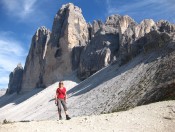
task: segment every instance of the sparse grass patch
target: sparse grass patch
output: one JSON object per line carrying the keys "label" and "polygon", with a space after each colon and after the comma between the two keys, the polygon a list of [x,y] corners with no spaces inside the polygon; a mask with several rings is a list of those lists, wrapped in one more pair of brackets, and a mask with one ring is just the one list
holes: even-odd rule
{"label": "sparse grass patch", "polygon": [[3,122],[3,124],[9,124],[14,122],[9,121],[6,119],[4,119]]}

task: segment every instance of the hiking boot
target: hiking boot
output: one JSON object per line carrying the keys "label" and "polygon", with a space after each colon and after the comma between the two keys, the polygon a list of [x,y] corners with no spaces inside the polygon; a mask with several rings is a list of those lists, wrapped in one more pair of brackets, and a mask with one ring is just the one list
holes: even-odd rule
{"label": "hiking boot", "polygon": [[59,120],[62,120],[62,116],[59,116]]}
{"label": "hiking boot", "polygon": [[66,120],[70,120],[71,118],[70,119],[69,115],[66,115]]}

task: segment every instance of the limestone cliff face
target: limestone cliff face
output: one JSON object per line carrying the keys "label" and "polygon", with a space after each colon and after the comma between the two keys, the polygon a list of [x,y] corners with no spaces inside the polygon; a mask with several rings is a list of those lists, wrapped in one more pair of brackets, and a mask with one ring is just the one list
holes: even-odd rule
{"label": "limestone cliff face", "polygon": [[64,79],[65,76],[69,75],[72,71],[77,70],[77,74],[80,79],[86,79],[94,73],[103,68],[113,63],[117,63],[119,67],[124,64],[125,64],[142,52],[147,52],[147,51],[161,47],[162,44],[168,43],[171,39],[175,40],[175,25],[163,20],[155,22],[151,19],[146,19],[139,23],[135,22],[132,18],[128,16],[112,15],[108,17],[105,22],[99,20],[95,20],[91,23],[86,23],[80,8],[70,3],[62,6],[55,16],[52,28],[52,33],[47,29],[43,27],[37,30],[33,37],[31,46],[26,62],[23,75],[22,82],[20,85],[22,89],[21,91],[29,91],[34,88],[43,87],[50,85],[59,80]]}
{"label": "limestone cliff face", "polygon": [[[155,49],[155,48],[159,48],[161,44],[160,45],[160,41],[166,41],[167,37],[164,36],[166,36],[166,34],[169,34],[171,37],[171,39],[174,39],[174,33],[175,25],[168,22],[162,20],[156,23],[151,19],[146,19],[141,22],[141,23],[127,28],[123,34],[121,35],[121,39],[120,44],[121,44],[119,53],[120,63],[123,64],[127,62],[141,52],[145,51],[147,49],[146,47],[151,47]],[[143,45],[147,44],[147,41],[155,41],[145,47],[143,47]],[[146,42],[147,34],[151,34],[149,38]],[[165,33],[163,36],[159,33]],[[166,38],[164,39],[162,39],[162,37],[165,37]],[[143,49],[140,48],[142,47]]]}
{"label": "limestone cliff face", "polygon": [[109,65],[114,59],[117,52],[119,48],[119,35],[117,31],[117,30],[112,27],[108,27],[104,25],[102,28],[95,33],[90,42],[87,46],[85,46],[84,50],[83,50],[81,55],[79,67],[78,71],[78,75],[80,79],[85,79],[97,71],[104,67]]}
{"label": "limestone cliff face", "polygon": [[[139,50],[138,50],[137,46],[134,45],[135,41],[146,35],[144,34],[147,34],[152,31],[157,30],[157,27],[155,22],[151,19],[147,19],[143,20],[140,24],[138,24],[136,22],[130,26],[129,25],[127,29],[125,28],[127,30],[123,30],[122,34],[119,36],[121,36],[120,39],[120,43],[119,60],[121,64],[125,64],[126,63],[131,59],[137,54]],[[134,52],[135,49],[135,54]]]}
{"label": "limestone cliff face", "polygon": [[[139,105],[147,104],[153,102],[167,100],[175,98],[175,29],[175,25],[163,20],[155,22],[151,19],[147,19],[138,24],[131,17],[127,16],[113,15],[108,17],[105,22],[98,20],[94,20],[92,24],[85,21],[83,17],[81,9],[71,4],[67,4],[62,6],[56,15],[53,23],[52,32],[43,27],[39,28],[33,37],[30,50],[26,62],[24,69],[19,65],[10,75],[9,87],[7,93],[9,94],[22,91],[29,91],[35,88],[43,88],[60,80],[64,80],[68,74],[77,72],[77,76],[82,80],[87,79],[67,92],[70,96],[70,108],[78,114],[74,115],[87,115],[105,113],[129,109]],[[94,108],[90,110],[86,108]]]}
{"label": "limestone cliff face", "polygon": [[72,50],[77,51],[78,48],[87,44],[89,36],[87,24],[82,14],[82,12],[80,8],[70,3],[69,4],[63,5],[56,15],[54,19],[52,30],[52,33],[47,29],[43,27],[37,30],[32,40],[31,48],[28,55],[25,66],[22,84],[22,91],[29,91],[34,88],[43,87],[45,87],[61,79],[66,75],[72,72],[73,67],[78,67],[78,66],[77,62],[73,63],[75,60],[72,59],[72,56],[78,55],[76,54],[72,54]]}
{"label": "limestone cliff face", "polygon": [[[132,18],[128,16],[112,15],[107,18],[105,23],[104,24],[100,21],[94,21],[89,27],[91,32],[90,33],[91,38],[90,43],[86,46],[85,47],[82,53],[80,60],[80,64],[78,70],[78,74],[81,79],[84,79],[88,77],[100,69],[114,62],[115,61],[120,66],[126,63],[140,53],[140,52],[144,52],[148,48],[146,47],[157,47],[158,48],[160,44],[159,41],[163,41],[165,41],[161,39],[162,34],[161,34],[157,32],[162,32],[170,34],[175,31],[175,25],[172,24],[166,21],[162,20],[156,23],[151,19],[147,19],[143,20],[140,24],[136,23]],[[155,42],[152,42],[152,46],[151,45],[144,47],[143,47],[147,42],[142,40],[146,40],[145,35],[151,32],[152,32],[149,39]],[[158,40],[158,41],[154,41],[154,40]]]}
{"label": "limestone cliff face", "polygon": [[[133,19],[128,16],[112,15],[106,19],[106,20],[105,24],[98,20],[93,22],[91,28],[91,38],[90,43],[86,46],[85,47],[80,59],[80,63],[78,71],[78,74],[79,78],[84,79],[88,77],[102,68],[114,62],[119,56],[119,52],[125,40],[123,37],[125,33],[128,28],[132,28],[136,26],[137,24]],[[129,40],[128,38],[127,43]]]}
{"label": "limestone cliff face", "polygon": [[45,68],[45,59],[47,50],[48,42],[50,39],[50,34],[51,32],[47,29],[44,27],[42,27],[38,29],[32,39],[31,46],[29,53],[27,57],[24,69],[23,77],[22,82],[21,88],[22,86],[22,91],[29,91],[35,88],[45,87],[43,80],[43,76]]}
{"label": "limestone cliff face", "polygon": [[138,24],[130,17],[126,15],[125,16],[115,15],[111,15],[113,16],[109,16],[106,20],[105,25],[111,27],[118,29],[118,32],[119,30],[120,34],[123,34],[126,30],[127,29],[130,27],[132,27]]}
{"label": "limestone cliff face", "polygon": [[17,92],[18,94],[21,89],[21,85],[23,73],[23,68],[21,64],[18,64],[16,68],[15,68],[13,72],[10,73],[9,77],[9,81],[8,88],[6,94],[11,94]]}
{"label": "limestone cliff face", "polygon": [[53,24],[51,37],[46,55],[45,62],[45,73],[43,77],[43,81],[44,81],[46,86],[53,83],[61,79],[66,75],[72,72],[72,67],[74,67],[71,62],[72,62],[72,50],[77,47],[86,45],[87,44],[89,35],[88,32],[87,24],[82,14],[82,12],[80,8],[70,3],[69,4],[63,5],[61,9],[59,10],[54,19],[54,23]]}

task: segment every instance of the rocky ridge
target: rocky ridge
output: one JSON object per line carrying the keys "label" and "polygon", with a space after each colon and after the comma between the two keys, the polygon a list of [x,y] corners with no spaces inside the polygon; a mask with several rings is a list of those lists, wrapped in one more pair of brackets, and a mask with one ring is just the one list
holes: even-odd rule
{"label": "rocky ridge", "polygon": [[43,77],[45,70],[45,59],[48,46],[48,43],[50,39],[50,35],[51,33],[47,28],[43,27],[42,27],[38,29],[32,39],[31,47],[28,55],[26,61],[24,69],[23,77],[22,82],[22,91],[29,91],[33,89],[34,88],[40,88],[45,87],[45,84],[43,82]]}
{"label": "rocky ridge", "polygon": [[94,20],[92,24],[86,22],[83,16],[80,8],[70,3],[62,6],[55,16],[52,28],[52,33],[47,29],[43,27],[37,30],[32,40],[30,51],[26,60],[21,87],[21,91],[29,91],[35,88],[42,87],[46,87],[50,85],[59,80],[64,79],[64,76],[69,75],[73,71],[77,71],[77,75],[79,79],[83,80],[87,78],[101,69],[111,64],[116,63],[119,67],[122,65],[127,63],[139,54],[141,53],[145,53],[151,50],[155,50],[164,46],[174,40],[175,25],[163,20],[155,22],[151,19],[144,20],[139,24],[132,19],[132,18],[128,16],[112,15],[107,18],[105,22],[98,20]]}
{"label": "rocky ridge", "polygon": [[88,40],[88,32],[87,25],[83,16],[80,8],[70,3],[66,5],[63,5],[56,15],[54,19],[51,36],[46,55],[45,64],[46,70],[45,68],[45,73],[43,76],[43,80],[46,86],[52,84],[60,79],[61,79],[66,75],[70,74],[72,71],[72,67],[74,67],[75,66],[74,61],[76,64],[76,60],[72,60],[71,58],[72,52],[73,50],[77,50],[80,48],[77,48],[86,45]]}
{"label": "rocky ridge", "polygon": [[22,65],[20,64],[18,64],[16,68],[15,68],[13,72],[10,73],[9,77],[9,81],[8,88],[6,92],[6,94],[11,94],[16,92],[19,93],[21,89],[22,78],[23,76],[23,70],[24,72]]}
{"label": "rocky ridge", "polygon": [[47,86],[52,84],[72,72],[72,67],[78,68],[76,62],[80,59],[70,59],[73,51],[77,53],[81,47],[86,45],[88,40],[88,34],[87,25],[83,17],[81,12],[82,12],[80,8],[70,3],[66,5],[63,5],[56,15],[53,22],[52,33],[47,28],[43,27],[38,29],[33,37],[30,50],[25,65],[23,78],[21,91],[23,92],[32,90],[34,88],[44,88]]}

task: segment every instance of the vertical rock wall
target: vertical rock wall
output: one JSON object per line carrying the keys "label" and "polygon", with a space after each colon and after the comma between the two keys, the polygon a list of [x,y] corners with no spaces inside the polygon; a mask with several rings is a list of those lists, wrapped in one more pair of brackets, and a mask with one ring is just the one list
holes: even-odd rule
{"label": "vertical rock wall", "polygon": [[[151,19],[147,19],[143,20],[140,24],[136,23],[132,18],[128,16],[112,15],[108,17],[105,22],[98,20],[94,20],[91,24],[86,22],[83,16],[80,8],[70,3],[67,4],[62,6],[55,16],[52,28],[52,33],[44,27],[39,28],[36,32],[32,39],[31,47],[28,55],[26,61],[23,74],[22,83],[19,84],[21,91],[29,91],[35,88],[43,87],[43,88],[54,83],[55,82],[62,79],[73,71],[78,69],[78,77],[83,80],[87,78],[102,68],[107,66],[113,62],[118,63],[119,66],[126,63],[138,54],[145,51],[151,47],[154,47],[161,44],[161,42],[152,41],[152,43],[147,44],[147,41],[153,40],[154,36],[156,40],[160,40],[164,42],[169,42],[161,38],[168,34],[173,38],[173,32],[175,32],[175,25],[163,20],[156,23]],[[11,87],[11,80],[8,87]],[[163,37],[163,38],[167,39],[167,37]],[[146,35],[149,34],[149,37]],[[165,33],[162,35],[161,33]]]}
{"label": "vertical rock wall", "polygon": [[15,68],[13,72],[10,73],[9,77],[9,81],[8,88],[6,93],[9,94],[10,94],[17,92],[18,94],[21,89],[21,85],[23,74],[23,68],[21,64],[18,64],[16,68]]}
{"label": "vertical rock wall", "polygon": [[45,85],[43,81],[43,77],[45,70],[45,60],[47,49],[48,43],[50,39],[50,34],[51,32],[47,29],[44,27],[42,27],[38,29],[32,39],[31,46],[29,53],[27,57],[24,69],[23,77],[22,82],[22,91],[29,91],[33,89],[34,88],[38,88],[45,87]]}
{"label": "vertical rock wall", "polygon": [[46,57],[45,69],[45,73],[43,77],[43,80],[47,86],[61,79],[66,75],[70,74],[72,71],[72,67],[76,67],[77,64],[72,64],[72,50],[77,47],[86,45],[87,44],[89,35],[88,32],[87,24],[82,14],[82,12],[80,8],[70,3],[69,4],[63,5],[61,9],[59,10],[54,19],[54,23],[53,24],[51,38],[49,43],[47,52]]}

